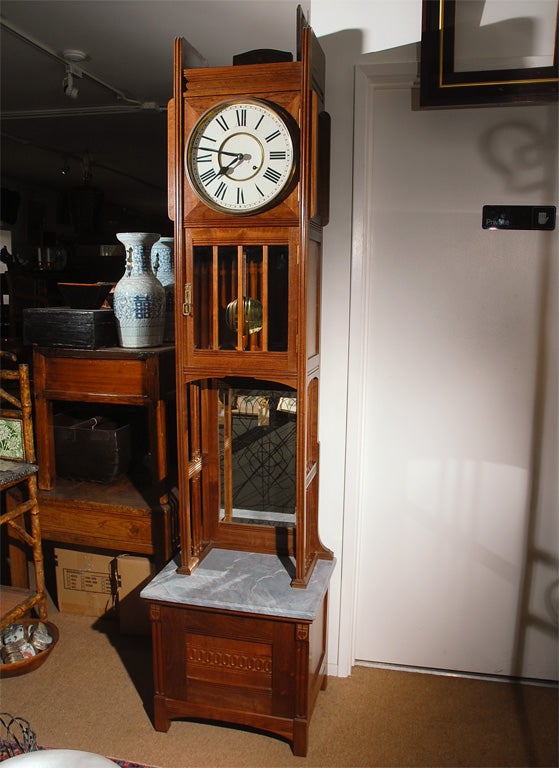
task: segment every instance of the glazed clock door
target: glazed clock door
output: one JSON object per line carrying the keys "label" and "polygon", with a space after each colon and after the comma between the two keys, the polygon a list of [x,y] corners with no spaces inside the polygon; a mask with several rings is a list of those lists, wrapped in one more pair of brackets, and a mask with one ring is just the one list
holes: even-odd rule
{"label": "glazed clock door", "polygon": [[260,377],[279,375],[288,378],[290,384],[295,384],[298,311],[297,262],[299,250],[296,232],[282,228],[253,234],[231,228],[221,229],[218,234],[201,228],[185,232],[185,299],[182,315],[178,320],[184,332],[186,366],[189,372],[222,373],[237,372],[252,376],[258,370]]}

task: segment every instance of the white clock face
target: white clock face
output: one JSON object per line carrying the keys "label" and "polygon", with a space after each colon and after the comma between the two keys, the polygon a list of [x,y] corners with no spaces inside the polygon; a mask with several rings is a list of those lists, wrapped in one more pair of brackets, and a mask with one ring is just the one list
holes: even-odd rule
{"label": "white clock face", "polygon": [[267,103],[256,100],[237,100],[220,104],[201,117],[193,129],[186,148],[186,166],[189,179],[198,196],[208,205],[217,210],[239,215],[257,212],[269,206],[283,194],[292,180],[296,166],[295,151],[292,134],[282,116]]}

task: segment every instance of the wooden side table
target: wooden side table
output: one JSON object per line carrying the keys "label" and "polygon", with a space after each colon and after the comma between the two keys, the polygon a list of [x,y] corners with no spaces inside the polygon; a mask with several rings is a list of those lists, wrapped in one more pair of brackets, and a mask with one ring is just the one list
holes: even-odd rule
{"label": "wooden side table", "polygon": [[[166,409],[175,396],[175,365],[174,346],[163,346],[158,348],[130,349],[114,347],[93,350],[35,347],[33,353],[37,458],[39,465],[38,483],[43,539],[76,545],[152,556],[158,565],[165,564],[177,549],[178,537],[175,521],[177,505],[168,471]],[[53,418],[53,401],[131,405],[145,408],[148,427],[150,463],[149,482],[138,484],[125,475],[108,484],[66,480],[56,476]]]}

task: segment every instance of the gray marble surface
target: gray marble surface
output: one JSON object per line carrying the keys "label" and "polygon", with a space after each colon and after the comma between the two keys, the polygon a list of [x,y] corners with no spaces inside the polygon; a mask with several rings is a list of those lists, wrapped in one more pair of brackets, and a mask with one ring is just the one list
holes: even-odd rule
{"label": "gray marble surface", "polygon": [[291,581],[294,574],[294,563],[290,558],[281,559],[273,555],[217,549],[212,549],[191,575],[178,574],[176,570],[179,560],[173,560],[164,567],[141,592],[141,597],[149,600],[203,607],[242,611],[248,613],[314,621],[320,607],[335,566],[335,561],[318,560],[306,589],[291,588]]}

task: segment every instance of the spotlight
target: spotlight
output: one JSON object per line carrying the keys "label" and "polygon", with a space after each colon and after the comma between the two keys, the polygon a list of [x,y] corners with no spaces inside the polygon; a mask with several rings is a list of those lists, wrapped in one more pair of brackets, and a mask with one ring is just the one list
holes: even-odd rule
{"label": "spotlight", "polygon": [[78,88],[74,84],[73,80],[73,76],[71,72],[67,72],[63,80],[63,90],[65,95],[71,98],[76,99],[79,93]]}
{"label": "spotlight", "polygon": [[74,83],[74,76],[81,77],[81,72],[77,70],[73,67],[71,65],[67,65],[66,71],[65,75],[63,79],[63,91],[65,95],[73,99],[77,99],[79,92],[78,87]]}

